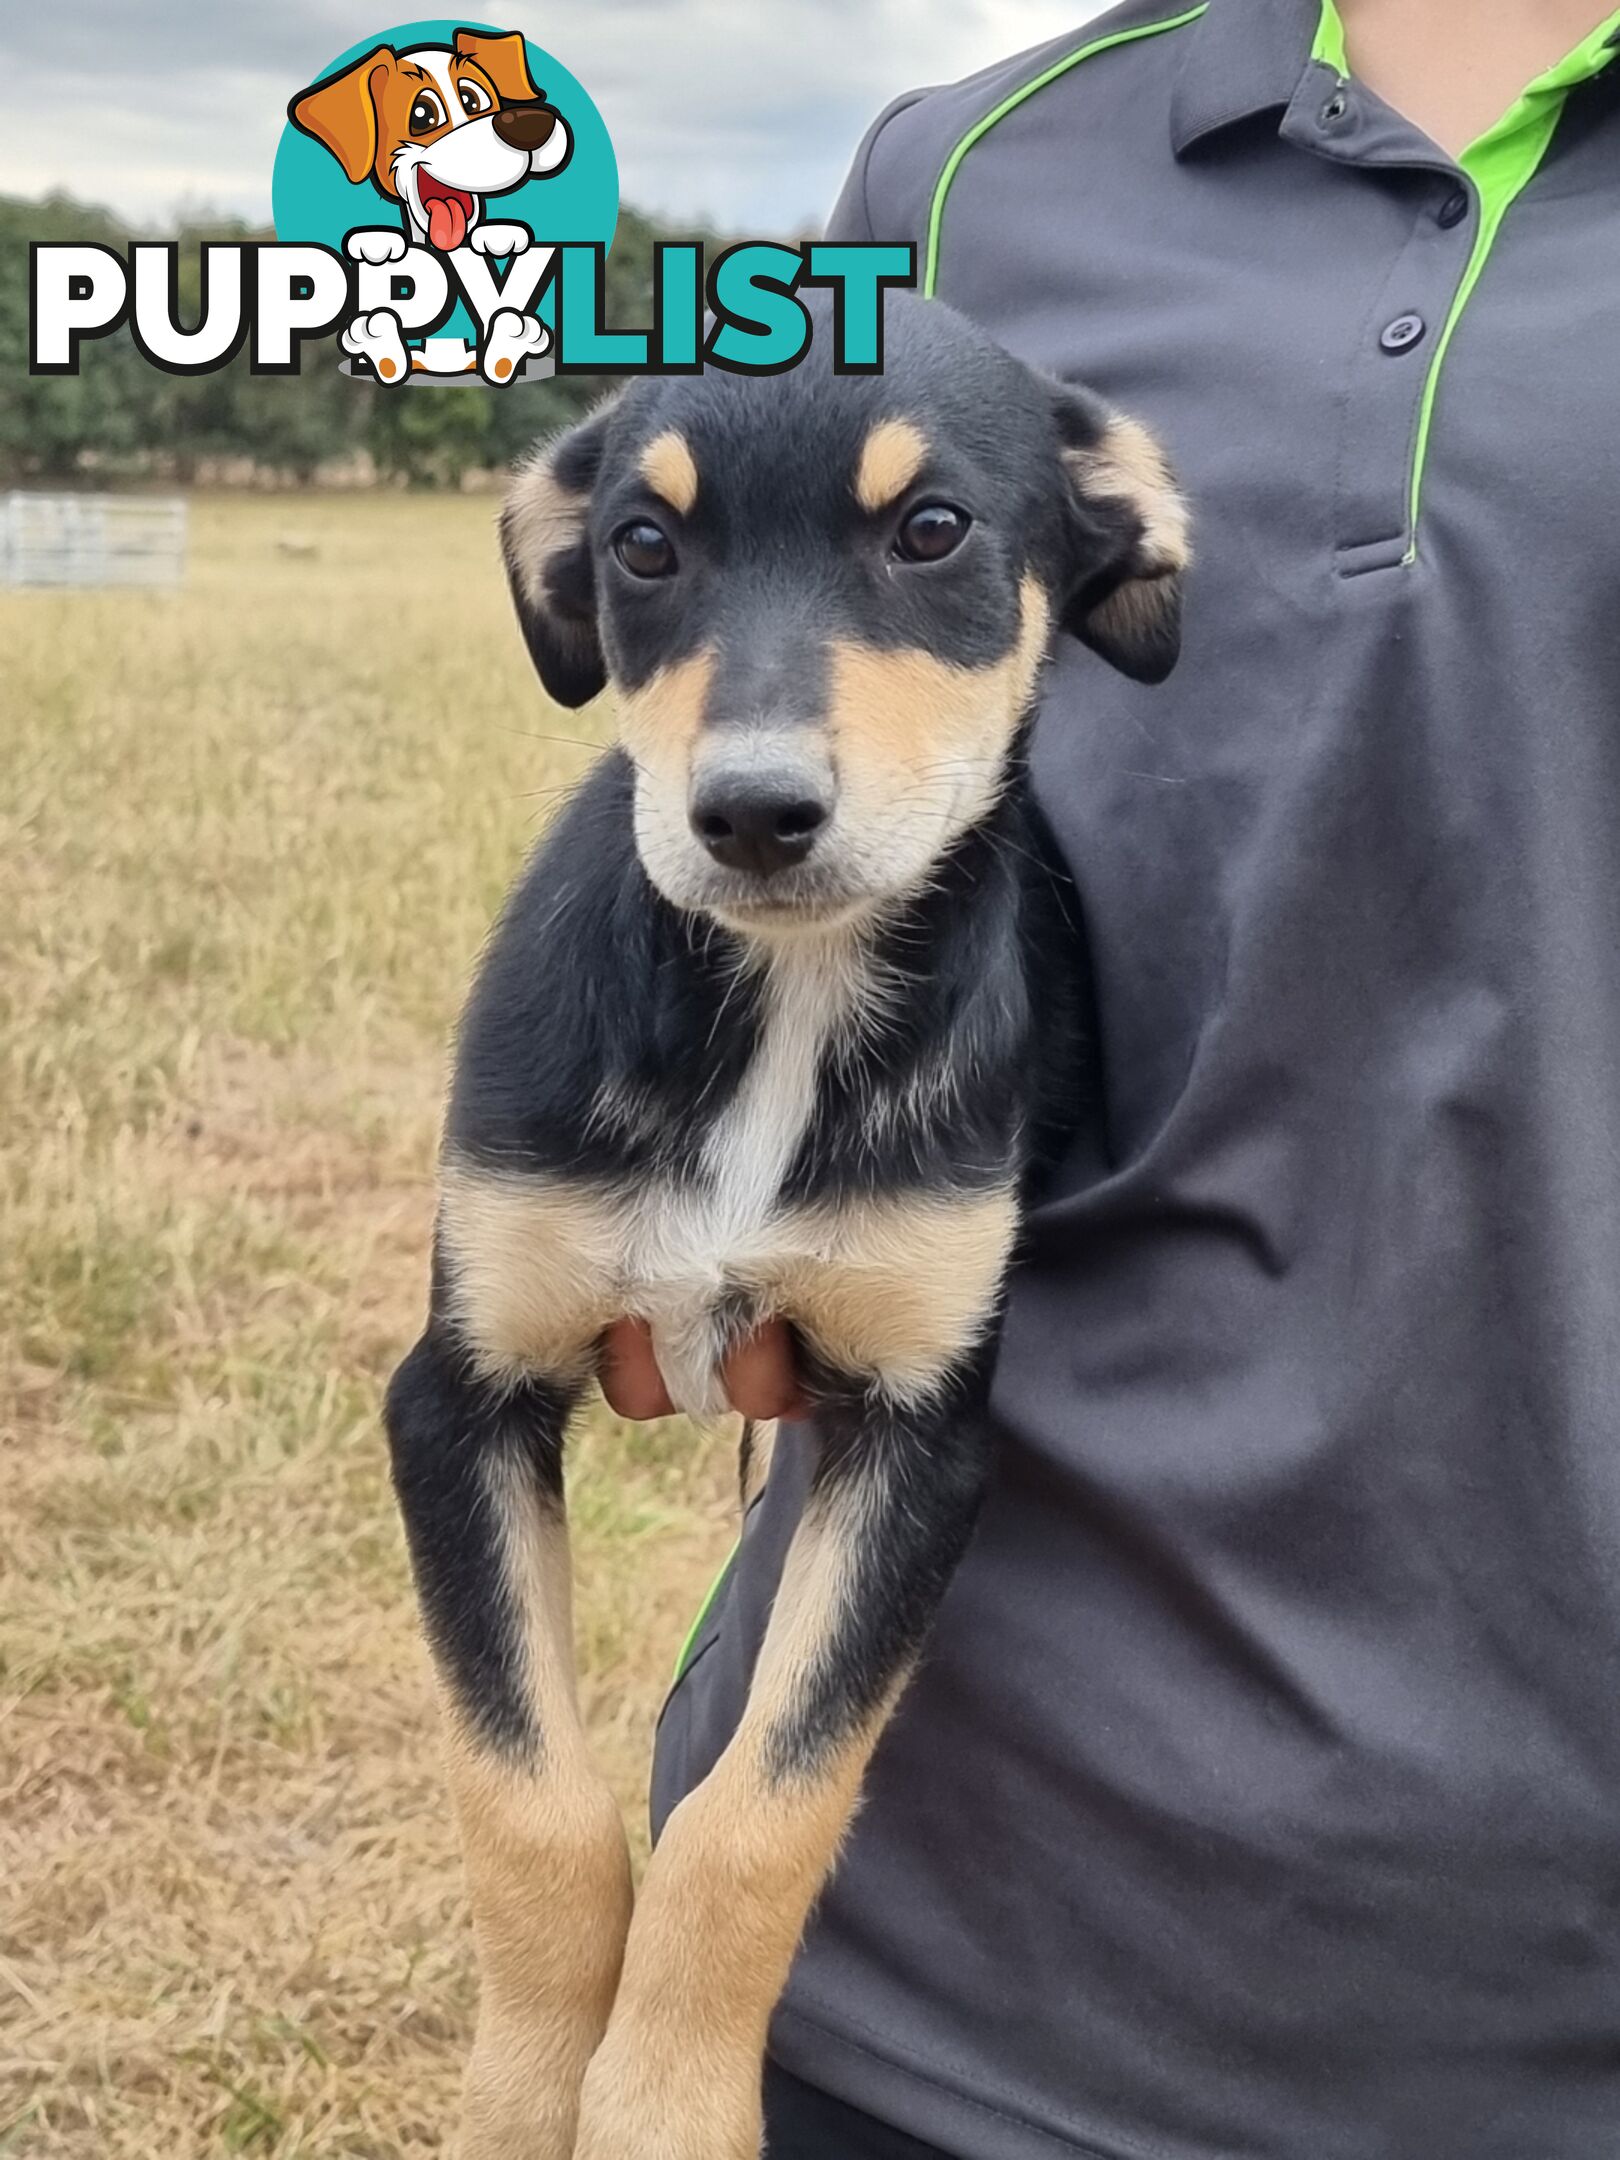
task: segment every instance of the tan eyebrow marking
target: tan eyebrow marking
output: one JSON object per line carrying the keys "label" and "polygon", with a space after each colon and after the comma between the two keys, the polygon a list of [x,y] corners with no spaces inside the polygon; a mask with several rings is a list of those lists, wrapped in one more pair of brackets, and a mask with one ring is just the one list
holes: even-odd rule
{"label": "tan eyebrow marking", "polygon": [[862,448],[855,481],[855,493],[862,508],[870,513],[880,511],[894,502],[914,481],[928,459],[928,444],[918,428],[908,420],[889,418],[874,424]]}
{"label": "tan eyebrow marking", "polygon": [[698,497],[699,477],[693,454],[685,437],[676,429],[668,429],[656,436],[643,451],[640,461],[640,473],[645,482],[682,516],[689,515]]}

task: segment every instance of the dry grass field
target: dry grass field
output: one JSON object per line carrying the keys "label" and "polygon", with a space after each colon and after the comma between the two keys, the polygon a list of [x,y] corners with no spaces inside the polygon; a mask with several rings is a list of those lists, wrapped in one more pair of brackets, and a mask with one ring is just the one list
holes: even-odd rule
{"label": "dry grass field", "polygon": [[[588,761],[580,719],[544,708],[508,613],[486,499],[199,500],[189,583],[180,596],[0,594],[0,2155],[153,2160],[244,2153],[308,2160],[432,2153],[451,2108],[474,1990],[460,1880],[377,1415],[380,1384],[419,1320],[445,1037],[486,922],[541,818]],[[573,1488],[587,1715],[637,1836],[650,1727],[682,1633],[729,1539],[729,1451],[671,1423],[632,1432],[599,1412],[575,1457]]]}

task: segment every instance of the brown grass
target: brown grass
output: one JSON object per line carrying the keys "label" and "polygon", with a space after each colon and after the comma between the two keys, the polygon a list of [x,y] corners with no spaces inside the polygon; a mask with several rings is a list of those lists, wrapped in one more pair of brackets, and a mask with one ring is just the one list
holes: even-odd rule
{"label": "brown grass", "polygon": [[[175,2160],[238,2152],[301,2160],[436,2152],[451,2108],[474,1991],[458,1864],[377,1417],[379,1385],[419,1320],[444,1037],[488,917],[548,804],[589,762],[580,719],[543,708],[510,625],[485,502],[378,499],[198,503],[191,579],[180,597],[0,595],[0,1930],[0,2154]],[[599,1412],[576,1454],[573,1482],[586,1714],[638,1837],[651,1723],[682,1632],[730,1535],[728,1451],[673,1425],[632,1432]]]}

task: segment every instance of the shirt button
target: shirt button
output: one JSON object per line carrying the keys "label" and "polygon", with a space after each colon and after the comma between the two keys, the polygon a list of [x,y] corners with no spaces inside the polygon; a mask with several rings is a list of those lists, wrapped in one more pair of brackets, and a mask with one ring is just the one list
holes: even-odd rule
{"label": "shirt button", "polygon": [[1469,197],[1466,189],[1457,188],[1448,195],[1437,212],[1437,221],[1443,229],[1453,229],[1465,220],[1469,210]]}
{"label": "shirt button", "polygon": [[1333,128],[1343,123],[1347,116],[1350,102],[1343,92],[1337,92],[1321,107],[1320,120],[1323,126]]}
{"label": "shirt button", "polygon": [[1415,313],[1406,313],[1395,318],[1385,327],[1380,336],[1381,349],[1387,354],[1398,355],[1408,352],[1421,342],[1425,334],[1426,326],[1423,319]]}

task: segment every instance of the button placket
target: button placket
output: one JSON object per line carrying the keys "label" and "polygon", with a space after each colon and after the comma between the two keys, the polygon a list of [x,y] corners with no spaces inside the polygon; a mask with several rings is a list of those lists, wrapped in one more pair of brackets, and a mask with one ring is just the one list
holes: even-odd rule
{"label": "button placket", "polygon": [[1429,138],[1324,63],[1313,63],[1300,82],[1280,130],[1285,141],[1346,170],[1347,181],[1387,194],[1379,216],[1394,243],[1383,279],[1352,295],[1343,320],[1349,346],[1338,375],[1330,423],[1337,429],[1332,537],[1335,568],[1345,576],[1403,564],[1409,552],[1410,475],[1436,326],[1445,320],[1470,258],[1473,196]]}

